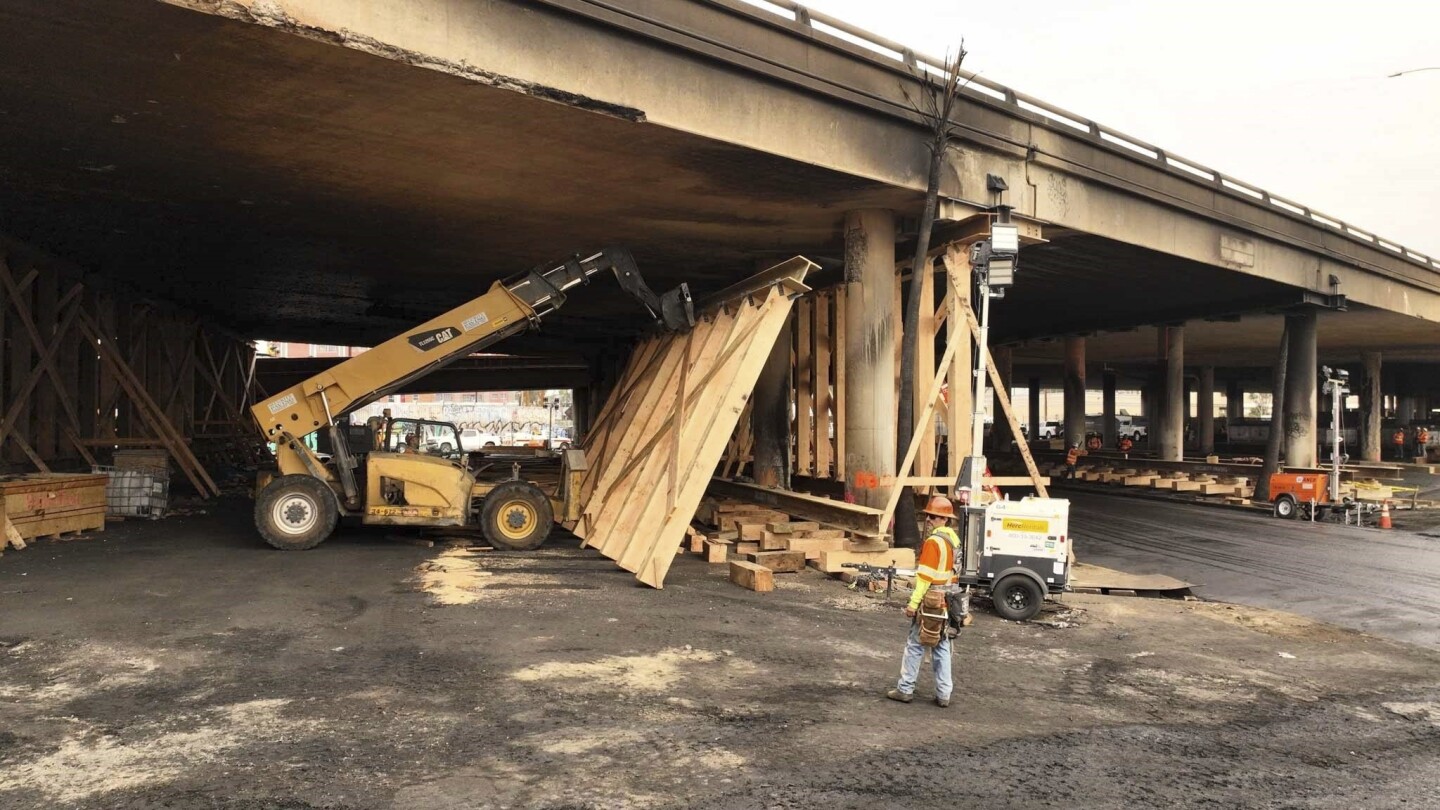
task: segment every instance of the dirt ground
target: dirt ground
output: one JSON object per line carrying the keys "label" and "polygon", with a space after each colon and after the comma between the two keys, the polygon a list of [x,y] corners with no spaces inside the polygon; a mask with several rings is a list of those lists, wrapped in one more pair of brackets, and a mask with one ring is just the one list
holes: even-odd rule
{"label": "dirt ground", "polygon": [[777,592],[759,595],[728,585],[720,568],[689,557],[678,561],[663,592],[644,589],[609,562],[562,539],[535,554],[467,553],[398,543],[381,533],[346,532],[311,553],[272,552],[254,536],[243,501],[154,524],[119,523],[96,539],[41,544],[0,558],[0,807],[11,808],[611,808],[892,807],[936,804],[987,807],[1440,807],[1440,654],[1276,613],[1221,604],[1075,595],[1048,615],[1051,626],[1008,623],[985,611],[957,644],[955,706],[889,703],[906,622],[898,610],[813,572],[780,576]]}

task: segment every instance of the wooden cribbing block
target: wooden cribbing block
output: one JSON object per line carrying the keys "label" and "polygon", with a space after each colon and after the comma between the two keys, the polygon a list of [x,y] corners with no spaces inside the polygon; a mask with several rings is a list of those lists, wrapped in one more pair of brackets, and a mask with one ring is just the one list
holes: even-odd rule
{"label": "wooden cribbing block", "polygon": [[1200,485],[1200,491],[1202,495],[1216,495],[1229,496],[1234,495],[1237,488],[1235,484],[1212,482],[1202,482]]}
{"label": "wooden cribbing block", "polygon": [[735,530],[724,531],[712,532],[708,535],[709,539],[727,542],[739,541],[739,532]]}
{"label": "wooden cribbing block", "polygon": [[705,548],[706,561],[713,564],[726,562],[733,547],[730,543],[726,543],[714,540],[707,540]]}
{"label": "wooden cribbing block", "polygon": [[790,534],[781,534],[768,530],[764,530],[760,539],[760,547],[762,551],[782,551],[786,549]]}
{"label": "wooden cribbing block", "polygon": [[750,542],[757,542],[761,541],[766,531],[763,523],[740,522],[738,526],[740,540]]}
{"label": "wooden cribbing block", "polygon": [[1176,483],[1180,479],[1162,478],[1157,478],[1151,482],[1150,486],[1155,489],[1162,490],[1174,491]]}
{"label": "wooden cribbing block", "polygon": [[887,566],[893,564],[901,568],[914,568],[916,559],[914,549],[901,548],[875,552],[823,551],[815,562],[818,569],[827,573],[844,573],[843,563],[868,563],[875,566]]}
{"label": "wooden cribbing block", "polygon": [[796,573],[802,571],[806,565],[806,558],[803,551],[762,551],[745,555],[745,559],[756,564],[764,567],[775,573]]}
{"label": "wooden cribbing block", "polygon": [[820,526],[815,522],[807,522],[777,521],[768,523],[766,528],[770,531],[777,534],[791,534],[819,530]]}
{"label": "wooden cribbing block", "polygon": [[773,571],[763,566],[743,560],[730,560],[729,565],[729,579],[732,583],[756,592],[769,592],[774,590],[774,584]]}
{"label": "wooden cribbing block", "polygon": [[741,542],[733,545],[735,553],[741,555],[757,552],[761,550],[758,542]]}
{"label": "wooden cribbing block", "polygon": [[703,553],[707,539],[705,535],[701,534],[691,534],[689,537],[689,548],[692,553]]}
{"label": "wooden cribbing block", "polygon": [[1199,491],[1204,483],[1197,481],[1177,480],[1173,482],[1173,490],[1177,492]]}
{"label": "wooden cribbing block", "polygon": [[1124,486],[1133,486],[1146,487],[1150,486],[1152,482],[1156,480],[1158,476],[1152,474],[1147,475],[1138,475],[1126,477],[1123,481]]}
{"label": "wooden cribbing block", "polygon": [[844,550],[845,539],[841,538],[799,537],[791,537],[787,544],[786,550],[805,553],[806,559],[818,559],[821,552],[826,551],[839,551]]}
{"label": "wooden cribbing block", "polygon": [[805,532],[804,536],[809,538],[820,539],[837,539],[844,540],[848,536],[844,530],[834,529],[819,529]]}
{"label": "wooden cribbing block", "polygon": [[846,540],[843,547],[845,551],[861,553],[886,551],[890,548],[889,544],[882,539],[874,538],[853,538]]}

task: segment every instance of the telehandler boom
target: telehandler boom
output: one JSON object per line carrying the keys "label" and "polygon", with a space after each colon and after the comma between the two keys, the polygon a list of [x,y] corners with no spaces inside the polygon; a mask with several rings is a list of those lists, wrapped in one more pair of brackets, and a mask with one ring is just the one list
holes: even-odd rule
{"label": "telehandler boom", "polygon": [[[340,517],[360,516],[362,523],[425,526],[479,526],[494,545],[514,549],[535,548],[549,535],[555,508],[571,514],[570,488],[564,485],[555,502],[535,485],[517,478],[499,483],[477,481],[463,460],[412,452],[354,451],[337,420],[452,361],[526,330],[564,305],[567,291],[606,270],[612,270],[623,289],[639,300],[661,327],[679,332],[694,325],[693,305],[686,284],[660,296],[647,288],[629,251],[609,247],[586,258],[577,257],[493,284],[484,294],[279,393],[251,408],[265,441],[274,443],[278,472],[256,495],[256,527],[269,544],[282,549],[308,549],[330,536]],[[326,464],[303,440],[319,430],[328,432],[334,457]],[[584,469],[583,453],[570,449],[565,456],[567,470],[561,482],[570,482],[569,469]]]}

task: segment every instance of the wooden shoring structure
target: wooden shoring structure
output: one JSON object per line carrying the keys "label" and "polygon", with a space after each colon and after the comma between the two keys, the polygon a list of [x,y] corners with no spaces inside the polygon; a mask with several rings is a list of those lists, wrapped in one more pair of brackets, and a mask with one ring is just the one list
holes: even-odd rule
{"label": "wooden shoring structure", "polygon": [[845,314],[844,289],[842,285],[813,292],[799,300],[795,308],[795,327],[792,331],[791,372],[791,469],[795,475],[821,479],[844,478],[844,436],[845,414],[843,406]]}
{"label": "wooden shoring structure", "polygon": [[590,464],[579,487],[581,517],[572,528],[586,546],[597,549],[647,585],[660,588],[704,492],[735,435],[759,375],[791,311],[793,298],[808,291],[802,281],[815,265],[798,256],[738,286],[741,291],[702,309],[697,325],[686,333],[657,334],[641,342],[583,443]]}
{"label": "wooden shoring structure", "polygon": [[[914,395],[914,456],[897,476],[878,483],[895,491],[900,480],[919,492],[948,491],[956,479],[963,459],[970,455],[975,358],[978,324],[972,304],[972,273],[969,260],[970,245],[989,236],[989,218],[981,216],[957,225],[945,242],[931,246],[929,272],[901,292],[913,291],[921,300]],[[844,285],[815,291],[797,301],[791,349],[791,469],[795,475],[845,483],[845,296]],[[1013,435],[1023,436],[993,359],[986,362],[997,420],[1003,415],[1010,423]],[[1043,495],[1046,483],[1023,441],[1018,443],[1029,476],[986,479],[1000,486],[1032,485]],[[745,455],[735,465],[729,452],[716,476],[726,480],[743,470]],[[750,427],[747,419],[731,438],[730,448],[749,447]],[[1040,229],[1032,223],[1023,226],[1022,239],[1029,244],[1040,240]],[[896,284],[909,283],[909,261],[896,266]],[[955,346],[937,357],[936,348]],[[899,329],[900,319],[896,311],[892,328]]]}
{"label": "wooden shoring structure", "polygon": [[[226,446],[256,447],[253,428],[241,420],[247,400],[253,350],[249,343],[206,327],[196,315],[91,284],[75,268],[14,243],[0,241],[0,471],[44,473],[83,470],[112,463],[116,449],[163,448],[198,494],[208,497],[220,491],[201,459],[216,437]],[[220,458],[236,462],[255,459],[235,453]]]}

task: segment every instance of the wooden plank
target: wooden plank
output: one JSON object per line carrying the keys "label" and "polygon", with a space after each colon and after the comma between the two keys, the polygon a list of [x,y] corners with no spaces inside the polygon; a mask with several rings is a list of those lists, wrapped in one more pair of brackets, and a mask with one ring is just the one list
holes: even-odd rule
{"label": "wooden plank", "polygon": [[844,550],[845,538],[839,538],[801,536],[791,536],[787,541],[786,550],[803,553],[807,559],[818,559],[821,552],[826,551],[839,551]]}
{"label": "wooden plank", "polygon": [[[912,439],[902,462],[897,469],[897,477],[906,477],[913,468],[920,444],[924,442],[924,436],[917,433]],[[940,387],[944,378],[935,377],[925,395],[921,409],[922,419],[932,418],[940,392]],[[892,485],[880,526],[887,527],[903,492],[903,487]],[[960,342],[951,341],[947,346],[940,362],[942,366],[950,364]]]}
{"label": "wooden plank", "polygon": [[951,354],[947,376],[950,382],[950,389],[945,411],[948,432],[949,472],[958,476],[962,460],[971,453],[971,419],[974,408],[973,395],[975,383],[972,374],[972,362],[962,314],[971,310],[971,292],[972,272],[969,260],[969,243],[963,243],[956,245],[948,245],[944,251],[942,262],[946,270],[946,298],[948,305],[946,320],[947,344],[966,343],[966,351]]}
{"label": "wooden plank", "polygon": [[732,544],[712,539],[706,541],[704,548],[704,552],[707,562],[713,564],[726,562],[732,549]]}
{"label": "wooden plank", "polygon": [[[926,435],[916,456],[915,470],[918,475],[932,476],[936,468],[936,442],[934,417],[921,421],[918,404],[931,386],[937,375],[935,360],[936,323],[934,313],[936,283],[934,279],[933,263],[927,261],[925,270],[911,280],[912,294],[919,296],[919,316],[916,340],[916,362],[911,395],[915,403],[913,431]],[[958,383],[951,383],[951,389],[958,387]],[[944,375],[949,369],[939,372]]]}
{"label": "wooden plank", "polygon": [[786,549],[789,536],[788,534],[781,534],[765,530],[761,532],[760,545],[762,551],[777,551]]}
{"label": "wooden plank", "polygon": [[889,544],[883,539],[871,538],[850,538],[843,541],[842,549],[846,551],[865,553],[870,552],[881,552],[890,548]]}
{"label": "wooden plank", "polygon": [[832,424],[831,405],[832,401],[830,365],[831,361],[830,328],[832,301],[831,297],[822,293],[817,295],[815,302],[812,354],[814,400],[815,406],[813,421],[814,475],[819,478],[830,478],[832,458],[831,429]]}
{"label": "wooden plank", "polygon": [[803,298],[797,303],[795,384],[796,410],[796,462],[795,473],[808,476],[815,474],[815,458],[813,446],[813,427],[816,400],[813,376],[813,352],[812,337],[813,301],[809,298]]}
{"label": "wooden plank", "polygon": [[842,285],[834,288],[834,319],[831,333],[833,349],[834,381],[834,395],[832,399],[834,440],[833,468],[835,480],[844,481],[846,477],[846,448],[845,441],[847,392],[846,387],[846,288]]}
{"label": "wooden plank", "polygon": [[883,535],[882,510],[792,491],[768,489],[751,484],[715,479],[710,482],[710,491],[718,496],[727,496],[745,499],[774,508],[786,514],[798,516],[821,524],[868,535]]}
{"label": "wooden plank", "polygon": [[757,552],[761,550],[758,542],[738,542],[731,545],[735,554],[740,555]]}
{"label": "wooden plank", "polygon": [[759,552],[755,552],[745,555],[745,560],[768,569],[774,573],[797,573],[803,571],[806,566],[806,554],[802,551],[774,550],[763,550]]}
{"label": "wooden plank", "polygon": [[827,573],[840,573],[845,571],[843,563],[867,563],[877,566],[887,566],[892,564],[900,568],[913,569],[915,565],[915,553],[913,549],[900,548],[874,552],[828,551],[822,552],[814,564],[818,569]]}
{"label": "wooden plank", "polygon": [[758,592],[769,592],[774,590],[774,583],[773,572],[763,566],[743,560],[730,560],[729,565],[729,581],[744,588]]}
{"label": "wooden plank", "polygon": [[767,524],[766,528],[770,531],[779,534],[788,534],[815,531],[819,530],[820,526],[818,522],[808,521],[804,522],[786,521],[775,521]]}

